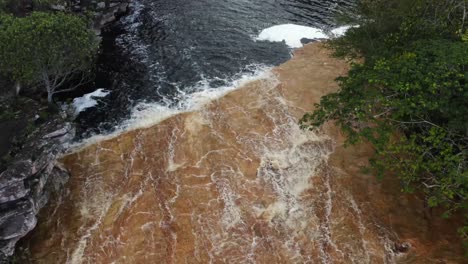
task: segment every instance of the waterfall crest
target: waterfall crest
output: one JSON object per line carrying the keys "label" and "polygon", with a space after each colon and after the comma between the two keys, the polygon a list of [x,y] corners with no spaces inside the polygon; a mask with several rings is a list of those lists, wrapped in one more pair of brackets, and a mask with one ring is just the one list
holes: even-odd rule
{"label": "waterfall crest", "polygon": [[[66,191],[43,211],[37,228],[24,244],[29,246],[31,259],[38,263],[399,263],[423,263],[440,258],[457,262],[461,248],[446,241],[456,241],[456,235],[440,223],[432,222],[441,232],[429,232],[429,227],[421,212],[423,204],[417,197],[400,194],[397,182],[391,178],[379,183],[373,176],[362,174],[359,170],[373,151],[366,145],[344,149],[342,136],[332,124],[327,124],[321,132],[301,131],[297,124],[298,119],[326,94],[337,90],[335,78],[346,73],[348,66],[345,62],[332,58],[322,44],[316,43],[297,50],[293,59],[273,70],[271,77],[251,82],[209,103],[198,111],[177,114],[151,127],[132,130],[115,137],[83,148],[63,158],[63,162],[72,175]],[[405,245],[411,245],[407,252],[402,252]]]}

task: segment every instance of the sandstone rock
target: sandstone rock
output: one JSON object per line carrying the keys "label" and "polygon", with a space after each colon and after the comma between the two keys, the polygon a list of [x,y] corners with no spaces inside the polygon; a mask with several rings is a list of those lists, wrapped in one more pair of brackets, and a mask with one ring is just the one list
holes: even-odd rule
{"label": "sandstone rock", "polygon": [[18,181],[20,182],[14,182],[10,185],[0,189],[0,203],[4,203],[12,201],[17,200],[24,197],[28,194],[29,190],[25,189],[24,182],[22,181]]}
{"label": "sandstone rock", "polygon": [[46,205],[51,193],[59,191],[68,179],[68,172],[59,165],[56,160],[63,152],[74,137],[75,133],[73,126],[69,123],[62,123],[63,119],[59,119],[44,124],[27,139],[22,149],[15,157],[17,161],[11,164],[5,171],[0,174],[0,263],[7,261],[8,257],[13,254],[16,243],[36,226],[37,220],[36,216],[41,208]]}
{"label": "sandstone rock", "polygon": [[399,253],[406,253],[410,250],[411,246],[411,244],[407,242],[403,242],[405,243],[395,243],[393,251],[398,254]]}
{"label": "sandstone rock", "polygon": [[35,169],[32,164],[31,160],[22,160],[13,164],[6,170],[0,174],[0,188],[4,188],[13,184],[19,181],[23,180],[35,172]]}
{"label": "sandstone rock", "polygon": [[34,228],[36,221],[33,202],[30,200],[22,200],[21,202],[17,203],[15,208],[9,208],[3,212],[0,218],[1,227],[0,230],[0,240],[7,240],[20,237]]}

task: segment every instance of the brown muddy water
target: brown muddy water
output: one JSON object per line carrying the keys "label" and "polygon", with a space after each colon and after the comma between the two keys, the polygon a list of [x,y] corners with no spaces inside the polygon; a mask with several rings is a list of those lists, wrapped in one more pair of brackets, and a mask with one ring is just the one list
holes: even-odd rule
{"label": "brown muddy water", "polygon": [[391,175],[379,183],[373,176],[361,173],[361,166],[365,165],[373,150],[367,145],[344,148],[342,135],[331,123],[318,132],[300,131],[297,120],[326,94],[338,90],[334,78],[346,74],[348,67],[346,62],[331,58],[323,44],[315,43],[296,51],[293,59],[273,70],[270,77],[251,82],[206,105],[198,111],[174,115],[151,127],[136,129],[82,148],[63,158],[62,162],[72,175],[63,196],[57,198],[42,212],[37,229],[21,243],[29,252],[28,256],[31,263],[463,263],[461,246],[455,231],[455,223],[433,217],[431,221],[424,218],[423,201],[417,197],[401,194],[396,180]]}

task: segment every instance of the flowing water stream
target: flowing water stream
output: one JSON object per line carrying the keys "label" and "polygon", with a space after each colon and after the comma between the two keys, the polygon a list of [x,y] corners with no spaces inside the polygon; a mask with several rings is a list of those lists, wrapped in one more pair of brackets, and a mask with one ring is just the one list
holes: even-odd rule
{"label": "flowing water stream", "polygon": [[393,176],[381,181],[360,171],[373,151],[367,144],[344,149],[343,138],[331,123],[319,131],[299,130],[298,120],[305,112],[312,111],[320,97],[337,89],[335,78],[348,72],[348,63],[333,58],[320,42],[295,51],[293,58],[278,67],[266,68],[291,58],[291,50],[283,43],[255,41],[261,30],[278,24],[293,23],[316,27],[333,27],[332,16],[336,10],[346,10],[347,1],[268,0],[192,1],[183,0],[161,1],[140,0],[133,3],[134,13],[123,20],[121,26],[125,28],[116,41],[117,51],[132,61],[113,65],[114,82],[109,95],[103,98],[98,107],[82,113],[81,120],[86,128],[111,130],[119,123],[120,130],[109,135],[87,139],[60,161],[72,173],[67,187],[41,213],[37,228],[21,242],[26,258],[32,263],[341,263],[462,263],[461,248],[450,222],[424,219],[423,201],[416,196],[402,195]]}
{"label": "flowing water stream", "polygon": [[106,76],[106,81],[97,84],[113,92],[101,100],[99,107],[91,109],[81,114],[79,121],[87,133],[104,133],[112,130],[126,120],[133,116],[143,115],[147,112],[160,110],[159,114],[168,108],[183,108],[191,93],[233,87],[233,82],[244,77],[255,75],[267,68],[284,62],[291,57],[291,49],[283,43],[276,43],[254,40],[262,30],[272,26],[289,23],[325,29],[330,29],[335,26],[334,17],[349,9],[353,1],[347,0],[201,0],[197,1],[181,0],[135,0],[131,6],[132,12],[113,27],[113,36],[117,33],[117,39],[108,41],[109,50],[100,59],[101,74]]}

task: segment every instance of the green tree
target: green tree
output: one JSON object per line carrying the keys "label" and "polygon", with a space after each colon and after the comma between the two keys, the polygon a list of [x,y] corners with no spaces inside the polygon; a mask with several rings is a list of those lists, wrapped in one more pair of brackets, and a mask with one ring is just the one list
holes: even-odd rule
{"label": "green tree", "polygon": [[[456,211],[464,213],[468,222],[468,174],[467,167],[468,145],[468,46],[465,23],[467,0],[401,0],[389,1],[360,1],[358,15],[354,20],[360,27],[351,29],[345,36],[330,43],[336,55],[346,57],[363,57],[365,62],[353,64],[348,76],[337,78],[341,90],[323,97],[313,113],[306,114],[301,121],[302,128],[313,129],[331,119],[345,132],[350,144],[366,141],[372,143],[376,152],[371,162],[373,171],[380,177],[389,172],[400,178],[403,191],[424,193],[429,207],[441,206],[446,208],[445,217]],[[468,224],[459,230],[468,243]]]}
{"label": "green tree", "polygon": [[340,92],[323,97],[316,111],[303,117],[302,122],[305,127],[316,127],[328,120],[335,120],[347,135],[350,144],[365,140],[374,144],[377,154],[373,161],[381,177],[383,172],[392,171],[399,176],[406,191],[412,191],[415,187],[420,190],[424,188],[433,206],[443,204],[455,208],[466,206],[468,195],[468,175],[466,169],[468,118],[468,43],[437,40],[416,42],[410,50],[395,55],[391,58],[383,58],[370,65],[355,65],[347,77],[338,78],[341,88]]}
{"label": "green tree", "polygon": [[43,86],[47,92],[47,102],[52,102],[55,94],[72,90],[85,82],[89,76],[91,66],[98,48],[98,41],[93,32],[88,29],[87,21],[79,16],[57,13],[34,12],[29,16],[21,18],[5,15],[0,15],[0,71],[4,73],[18,83]]}
{"label": "green tree", "polygon": [[342,18],[343,23],[359,25],[359,27],[352,28],[347,32],[346,36],[331,42],[331,47],[338,56],[363,57],[367,60],[371,60],[375,57],[380,57],[391,54],[396,51],[401,51],[401,49],[415,40],[430,39],[456,39],[466,31],[467,14],[468,0],[462,0],[360,0],[349,16]]}

